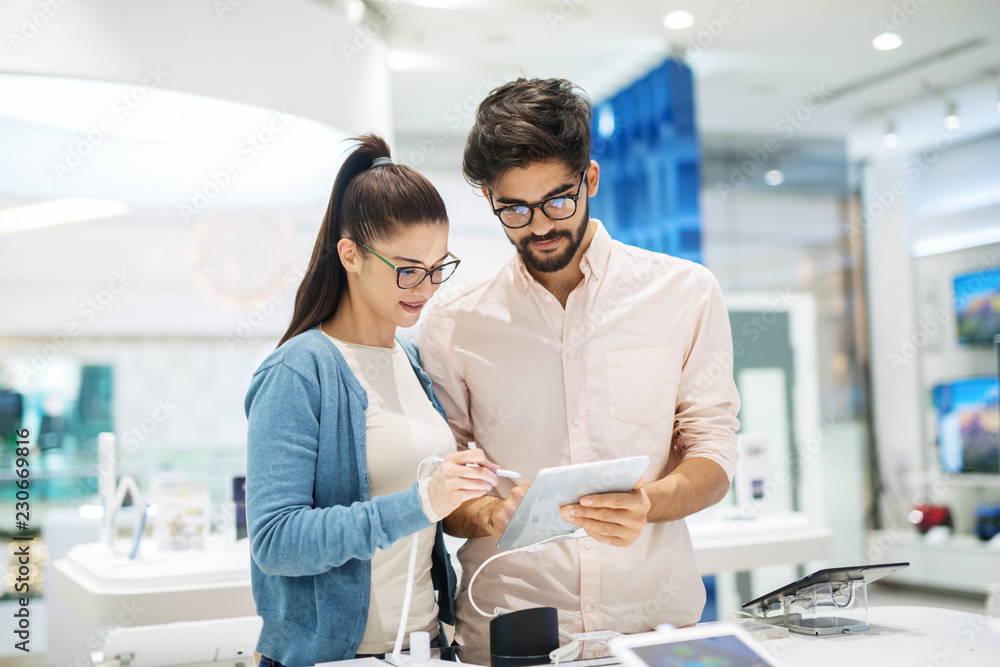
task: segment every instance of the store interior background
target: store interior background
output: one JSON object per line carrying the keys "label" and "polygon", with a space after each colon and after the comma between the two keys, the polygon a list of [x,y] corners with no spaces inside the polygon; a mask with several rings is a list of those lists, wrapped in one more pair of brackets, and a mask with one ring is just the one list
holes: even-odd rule
{"label": "store interior background", "polygon": [[[817,566],[900,560],[930,563],[871,596],[873,605],[901,599],[980,611],[990,570],[1000,584],[1000,551],[989,552],[972,536],[975,505],[1000,502],[1000,475],[946,475],[939,467],[931,387],[944,381],[998,372],[991,346],[959,345],[951,300],[954,274],[1000,266],[1000,9],[994,0],[794,2],[790,0],[641,1],[347,0],[94,2],[59,4],[12,0],[0,6],[5,36],[0,55],[0,386],[33,397],[24,425],[38,433],[43,416],[80,415],[78,391],[85,366],[110,393],[110,409],[89,416],[132,438],[120,466],[145,486],[168,469],[208,483],[216,508],[225,505],[230,477],[245,471],[244,395],[252,373],[283,332],[342,156],[344,138],[372,130],[387,136],[397,160],[417,167],[438,187],[449,207],[452,251],[464,260],[455,284],[473,279],[503,263],[512,252],[487,204],[460,176],[461,151],[476,106],[490,89],[517,76],[564,77],[583,87],[597,106],[673,56],[683,58],[693,72],[701,167],[701,252],[734,309],[791,313],[794,416],[781,411],[764,391],[775,378],[750,374],[743,389],[744,429],[769,435],[775,469],[789,468],[792,452],[818,442],[816,452],[804,458],[797,488],[779,487],[760,511],[799,509],[836,532],[833,553]],[[51,559],[91,535],[92,521],[75,522],[97,484],[92,434],[66,438],[36,457],[33,525],[40,528],[47,513],[59,530],[45,536]],[[92,218],[58,224],[7,214],[14,207],[71,197],[94,199]],[[949,505],[955,524],[952,539],[928,546],[909,522],[912,507],[923,500]],[[12,458],[5,450],[0,480],[6,543],[13,532]],[[783,565],[754,572],[754,591],[761,593],[798,575]],[[734,577],[718,577],[719,605],[725,612],[739,602]],[[904,40],[895,50],[877,51],[871,41],[888,26]],[[676,8],[693,12],[692,27],[670,30],[662,18]],[[746,346],[768,338],[767,324],[735,332]],[[949,103],[958,110],[960,128],[943,125]],[[233,162],[239,173],[219,176]],[[884,138],[892,126],[898,145]]]}

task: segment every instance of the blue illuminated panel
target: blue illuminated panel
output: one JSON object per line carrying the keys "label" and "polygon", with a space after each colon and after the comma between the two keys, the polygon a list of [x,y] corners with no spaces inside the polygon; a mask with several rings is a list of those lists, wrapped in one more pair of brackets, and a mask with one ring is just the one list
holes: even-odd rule
{"label": "blue illuminated panel", "polygon": [[600,190],[590,203],[592,216],[601,220],[613,237],[625,243],[699,262],[702,258],[699,199],[700,183],[700,155],[695,122],[692,71],[685,63],[670,59],[616,95],[595,105],[592,156],[601,166]]}

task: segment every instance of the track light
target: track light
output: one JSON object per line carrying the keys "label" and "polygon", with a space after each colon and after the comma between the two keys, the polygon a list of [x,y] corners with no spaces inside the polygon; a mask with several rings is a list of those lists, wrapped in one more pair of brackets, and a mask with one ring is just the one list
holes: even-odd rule
{"label": "track light", "polygon": [[886,125],[885,133],[883,137],[883,142],[886,148],[896,148],[899,144],[899,138],[896,132],[895,122],[889,121]]}
{"label": "track light", "polygon": [[876,36],[872,41],[873,47],[877,50],[886,51],[895,49],[902,45],[903,41],[901,36],[897,33],[893,32],[884,32]]}
{"label": "track light", "polygon": [[947,104],[947,110],[944,122],[945,127],[950,130],[958,130],[961,126],[961,120],[958,115],[957,108],[957,104],[953,101],[949,101]]}
{"label": "track light", "polygon": [[695,22],[692,14],[684,10],[676,10],[667,14],[663,20],[663,24],[667,29],[680,30],[691,27]]}

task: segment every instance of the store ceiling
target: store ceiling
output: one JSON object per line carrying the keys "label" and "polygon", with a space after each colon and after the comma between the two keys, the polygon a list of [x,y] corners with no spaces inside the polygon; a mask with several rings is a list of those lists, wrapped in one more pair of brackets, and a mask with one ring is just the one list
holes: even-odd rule
{"label": "store ceiling", "polygon": [[[797,110],[814,90],[833,95],[795,131],[798,137],[844,137],[856,124],[891,113],[892,108],[940,97],[943,112],[947,90],[982,81],[1000,69],[1000,3],[995,0],[852,0],[809,2],[798,0],[713,0],[654,2],[646,0],[369,0],[365,24],[386,38],[390,46],[395,124],[399,133],[418,136],[440,131],[461,135],[470,124],[474,105],[490,87],[520,75],[565,77],[581,85],[597,101],[624,86],[672,52],[684,52],[695,72],[700,130],[706,134],[774,134],[778,121]],[[683,8],[695,14],[695,26],[677,32],[661,25],[666,12]],[[892,51],[875,51],[871,40],[888,26],[903,36],[904,45]],[[356,0],[325,0],[324,4],[348,5]],[[981,113],[998,113],[995,106]]]}

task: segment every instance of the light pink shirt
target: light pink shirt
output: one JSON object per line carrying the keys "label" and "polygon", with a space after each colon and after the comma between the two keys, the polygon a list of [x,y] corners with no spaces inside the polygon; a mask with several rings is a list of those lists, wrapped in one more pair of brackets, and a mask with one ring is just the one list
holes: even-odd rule
{"label": "light pink shirt", "polygon": [[[718,463],[731,479],[735,463],[739,400],[732,374],[733,350],[730,325],[718,283],[708,270],[695,263],[617,243],[598,222],[598,229],[580,264],[584,279],[569,296],[565,308],[529,274],[518,255],[489,277],[439,294],[431,302],[417,337],[421,360],[446,411],[460,447],[474,440],[498,465],[519,471],[527,482],[540,468],[642,454],[652,457],[645,482],[662,478],[687,457],[706,457]],[[651,630],[659,623],[692,624],[699,619],[706,598],[684,521],[649,524],[637,541],[627,548],[608,546],[589,538],[552,543],[537,553],[519,553],[494,560],[479,574],[473,593],[483,610],[554,606],[564,629],[571,632],[610,630],[628,633]],[[463,644],[488,642],[488,620],[471,607],[467,590],[469,578],[484,560],[497,552],[494,537],[470,538],[458,553],[464,571],[458,599],[457,640]],[[498,495],[506,495],[515,483],[501,477]]]}

